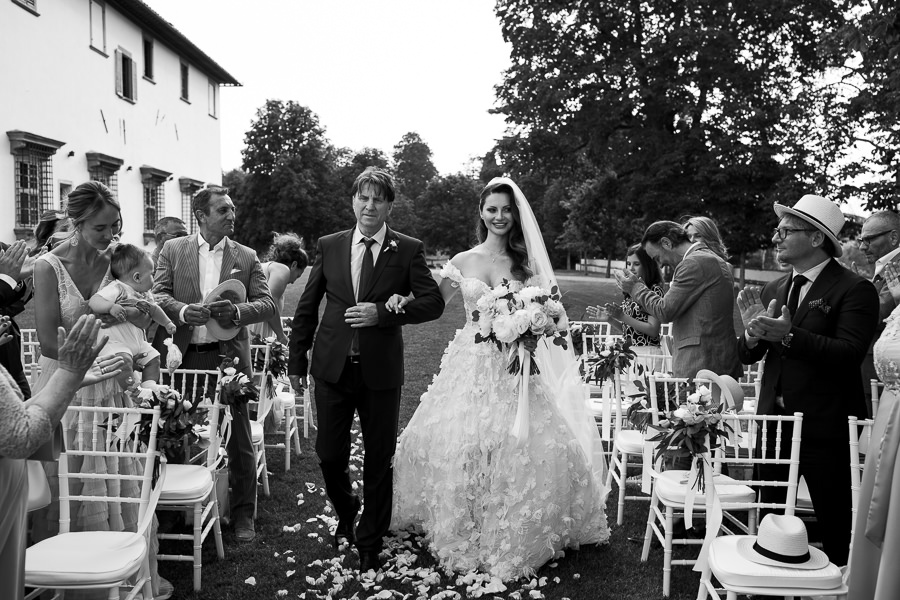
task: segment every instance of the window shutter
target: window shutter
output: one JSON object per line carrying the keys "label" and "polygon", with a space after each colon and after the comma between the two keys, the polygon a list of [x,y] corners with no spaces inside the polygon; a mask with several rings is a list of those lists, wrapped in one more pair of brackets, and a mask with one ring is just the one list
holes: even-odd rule
{"label": "window shutter", "polygon": [[115,50],[114,56],[115,58],[115,66],[116,88],[116,94],[121,97],[124,97],[123,82],[122,54],[119,50]]}
{"label": "window shutter", "polygon": [[133,59],[129,58],[131,65],[131,85],[132,101],[137,101],[137,89],[138,85],[137,80],[137,67],[136,63]]}

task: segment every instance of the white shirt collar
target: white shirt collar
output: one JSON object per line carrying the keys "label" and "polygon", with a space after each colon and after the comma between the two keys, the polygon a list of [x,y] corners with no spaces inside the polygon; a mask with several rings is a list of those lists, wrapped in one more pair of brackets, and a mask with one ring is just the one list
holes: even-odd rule
{"label": "white shirt collar", "polygon": [[[222,250],[227,242],[228,238],[229,237],[225,236],[213,247],[211,248],[213,251]],[[197,236],[198,246],[199,248],[203,248],[206,244],[208,247],[208,243],[203,237],[202,233],[198,232]]]}
{"label": "white shirt collar", "polygon": [[885,265],[893,261],[896,256],[900,255],[900,246],[889,253],[878,259],[875,263],[874,277],[879,275],[883,269]]}
{"label": "white shirt collar", "polygon": [[832,259],[830,257],[821,263],[801,273],[794,269],[792,274],[792,278],[799,274],[804,275],[807,279],[809,283],[815,282],[815,280],[829,263]]}
{"label": "white shirt collar", "polygon": [[[372,237],[376,242],[379,246],[383,246],[387,228],[386,224],[383,224],[380,230]],[[352,245],[358,244],[366,236],[360,231],[358,225],[354,230],[352,238]]]}

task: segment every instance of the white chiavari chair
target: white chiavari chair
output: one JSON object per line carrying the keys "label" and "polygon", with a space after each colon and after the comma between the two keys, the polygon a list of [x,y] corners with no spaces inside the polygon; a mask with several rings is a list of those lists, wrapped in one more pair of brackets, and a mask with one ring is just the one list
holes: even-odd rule
{"label": "white chiavari chair", "polygon": [[[166,465],[160,466],[155,488],[152,482],[157,463],[156,444],[160,409],[72,406],[67,409],[67,415],[75,424],[77,436],[59,458],[59,534],[27,548],[25,562],[25,585],[33,589],[26,598],[37,598],[45,590],[70,590],[109,589],[109,598],[119,600],[121,588],[131,588],[123,598],[131,600],[142,593],[144,598],[152,598],[148,532],[167,473]],[[71,518],[78,514],[81,505],[88,502],[105,504],[111,511],[115,505],[120,510],[137,505],[137,531],[71,531]],[[88,460],[107,464],[106,472],[90,471],[70,472],[69,461],[76,465]],[[137,423],[148,419],[146,444],[128,427],[117,429],[125,423]],[[136,495],[121,495],[120,490],[137,485]],[[125,468],[125,461],[136,468]]]}
{"label": "white chiavari chair", "polygon": [[[703,453],[704,467],[700,476],[705,478],[706,490],[696,493],[691,516],[707,515],[707,490],[713,487],[722,511],[722,520],[718,529],[707,534],[715,536],[722,532],[730,534],[743,533],[755,533],[759,509],[770,509],[794,515],[799,475],[799,461],[802,414],[772,416],[740,414],[725,411],[720,426],[726,432],[729,428],[735,435],[744,430],[750,438],[760,437],[756,452],[751,456],[735,456],[721,443],[712,451]],[[653,535],[659,540],[664,549],[663,582],[663,596],[669,596],[672,566],[695,565],[696,558],[673,559],[673,546],[701,546],[705,540],[687,538],[675,539],[673,525],[677,517],[686,516],[686,501],[690,489],[696,482],[690,480],[689,471],[680,469],[653,472],[655,479],[641,560],[647,562]],[[743,465],[749,463],[756,469],[761,465],[784,465],[788,467],[787,481],[764,480],[760,479],[736,480],[721,472],[724,465]],[[757,492],[760,488],[785,488],[785,500],[778,502],[762,502]],[[716,538],[710,546],[710,559],[701,576],[701,582],[709,580],[709,564],[713,564],[712,551],[721,538]],[[699,596],[705,597],[707,587],[703,584]],[[746,523],[734,514],[745,513]],[[781,444],[786,438],[790,430],[790,444]]]}
{"label": "white chiavari chair", "polygon": [[37,364],[40,357],[40,345],[37,334],[36,329],[30,328],[21,329],[21,347],[20,349],[22,364],[26,368],[33,364]]}
{"label": "white chiavari chair", "polygon": [[884,383],[877,379],[870,379],[871,393],[871,401],[872,411],[871,418],[874,419],[877,415],[881,395],[884,389]]}
{"label": "white chiavari chair", "polygon": [[177,369],[173,374],[163,371],[162,382],[178,390],[183,398],[195,403],[204,401],[211,405],[208,416],[208,425],[198,432],[206,446],[205,451],[193,458],[203,464],[169,464],[167,478],[156,510],[182,512],[191,515],[192,530],[190,534],[173,532],[157,534],[160,540],[173,540],[179,542],[191,542],[192,550],[190,554],[159,553],[157,560],[193,562],[193,586],[195,591],[201,590],[202,546],[209,533],[213,531],[218,559],[224,558],[219,505],[216,484],[217,471],[220,467],[226,454],[228,430],[227,408],[219,403],[218,384],[221,373],[217,370],[203,370]]}
{"label": "white chiavari chair", "polygon": [[854,529],[858,512],[862,475],[865,465],[865,457],[872,443],[872,433],[874,425],[874,419],[859,420],[854,416],[849,416],[848,421],[848,426],[850,454],[851,495],[852,503],[851,549],[853,544],[852,540],[855,533]]}

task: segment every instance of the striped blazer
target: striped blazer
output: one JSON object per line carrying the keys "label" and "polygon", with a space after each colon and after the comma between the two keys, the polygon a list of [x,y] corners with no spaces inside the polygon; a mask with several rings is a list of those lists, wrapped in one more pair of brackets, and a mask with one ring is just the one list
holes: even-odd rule
{"label": "striped blazer", "polygon": [[[160,253],[155,272],[153,293],[158,303],[177,326],[173,341],[184,354],[189,343],[193,327],[182,322],[178,316],[184,305],[203,302],[200,286],[198,234],[193,234],[185,237],[167,240]],[[275,304],[269,292],[266,278],[255,251],[227,238],[223,252],[220,282],[232,279],[241,280],[247,291],[247,301],[238,305],[241,329],[234,339],[220,342],[221,353],[239,357],[241,371],[250,366],[249,336],[245,325],[266,320],[275,312]],[[166,348],[163,343],[167,333],[160,327],[152,344],[161,354],[164,365]]]}

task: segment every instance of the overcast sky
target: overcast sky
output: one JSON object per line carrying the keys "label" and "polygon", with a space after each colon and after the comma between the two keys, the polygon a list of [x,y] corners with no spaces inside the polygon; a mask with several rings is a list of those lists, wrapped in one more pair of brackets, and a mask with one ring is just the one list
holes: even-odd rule
{"label": "overcast sky", "polygon": [[482,156],[505,131],[504,118],[487,113],[495,104],[494,86],[500,83],[503,70],[509,65],[509,47],[502,39],[492,0],[143,0],[243,84],[237,88],[221,89],[222,165],[225,170],[240,167],[244,136],[257,111],[268,99],[293,100],[315,111],[332,144],[357,150],[372,146],[392,155],[394,146],[406,132],[417,131],[433,151],[433,161],[441,174],[452,174],[466,169],[471,159]]}

